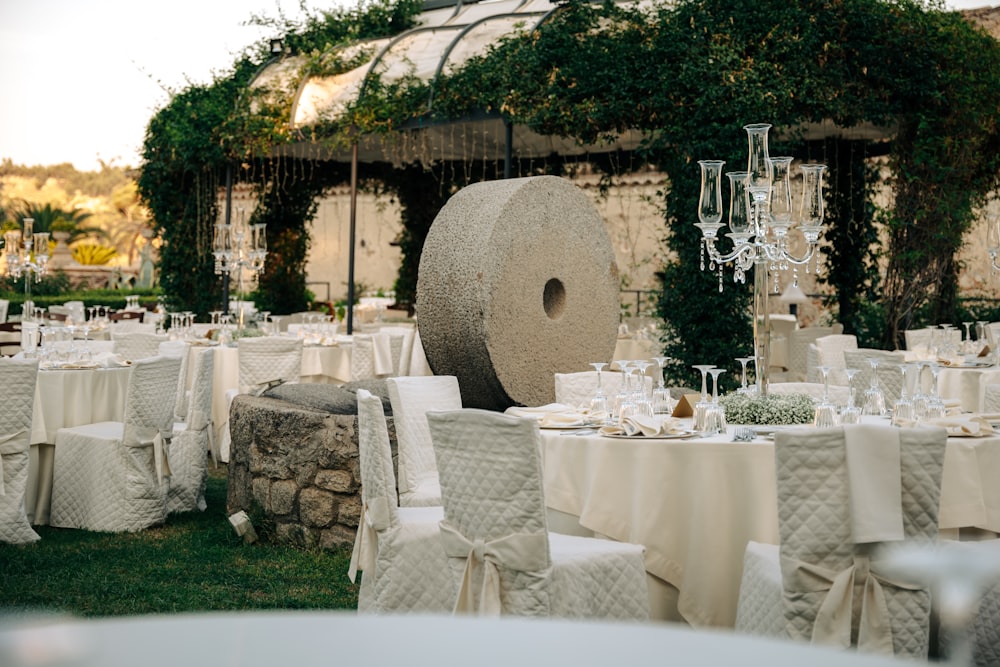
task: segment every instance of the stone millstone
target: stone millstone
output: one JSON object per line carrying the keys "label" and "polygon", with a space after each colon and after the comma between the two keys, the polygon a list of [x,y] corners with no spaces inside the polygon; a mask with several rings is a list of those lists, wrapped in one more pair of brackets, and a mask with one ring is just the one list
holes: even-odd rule
{"label": "stone millstone", "polygon": [[612,246],[601,216],[587,195],[569,181],[551,175],[477,183],[453,195],[437,216],[423,245],[417,289],[418,328],[430,369],[437,375],[457,376],[464,406],[501,411],[513,405],[542,405],[554,401],[554,374],[590,370],[589,363],[612,360],[619,316],[619,279]]}

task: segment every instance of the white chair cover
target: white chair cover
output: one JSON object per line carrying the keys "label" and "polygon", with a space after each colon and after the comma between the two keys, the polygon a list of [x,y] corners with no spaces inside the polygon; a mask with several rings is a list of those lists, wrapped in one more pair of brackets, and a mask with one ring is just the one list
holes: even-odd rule
{"label": "white chair cover", "polygon": [[[858,349],[856,336],[849,334],[834,334],[817,338],[814,343],[818,352],[817,366],[826,366],[832,369],[829,373],[830,384],[847,385],[846,376],[843,371],[846,367],[844,352],[848,350],[854,350]],[[817,370],[815,375],[817,383],[822,381],[822,376]]]}
{"label": "white chair cover", "polygon": [[989,384],[985,386],[984,395],[983,413],[1000,414],[1000,384]]}
{"label": "white chair cover", "polygon": [[[556,373],[554,376],[555,402],[575,408],[589,407],[590,399],[595,395],[597,383],[597,371],[583,371],[574,373]],[[603,392],[611,404],[615,395],[620,389],[623,382],[624,374],[620,372],[601,370],[601,384]],[[652,378],[647,375],[644,379],[648,391],[653,386]]]}
{"label": "white chair cover", "polygon": [[[785,382],[779,383],[771,382],[768,386],[768,392],[776,394],[782,394],[799,393],[806,394],[817,400],[823,398],[825,387],[823,383],[797,382]],[[831,384],[829,388],[829,397],[832,403],[838,406],[846,406],[849,398],[849,387],[843,386],[835,386]],[[860,393],[856,392],[856,405],[860,405],[858,398]]]}
{"label": "white chair cover", "polygon": [[[930,594],[921,584],[885,577],[879,562],[871,557],[879,544],[857,534],[857,523],[867,519],[873,510],[867,505],[852,514],[852,484],[857,485],[865,469],[850,473],[852,466],[844,427],[827,429],[796,429],[777,432],[775,448],[779,517],[780,561],[774,559],[775,551],[756,547],[747,550],[735,629],[761,635],[780,627],[787,637],[844,647],[851,646],[926,660],[930,628]],[[937,535],[940,483],[947,437],[944,429],[918,428],[896,429],[888,427],[845,427],[874,429],[875,438],[898,437],[899,489],[889,494],[899,499],[900,539],[935,539]],[[773,607],[775,579],[780,579],[783,604]],[[778,624],[773,615],[782,616],[785,622]]]}
{"label": "white chair cover", "polygon": [[124,360],[134,361],[159,355],[159,344],[168,340],[168,336],[164,334],[158,334],[140,331],[128,332],[120,332],[112,329],[111,337],[114,344],[114,352]]}
{"label": "white chair cover", "polygon": [[38,369],[38,360],[0,359],[0,385],[3,389],[4,398],[0,403],[0,542],[19,544],[34,542],[40,539],[38,535],[32,528],[26,515],[25,496],[28,478],[31,423]]}
{"label": "white chair cover", "polygon": [[70,315],[76,324],[83,324],[86,320],[86,311],[84,302],[80,300],[69,301],[64,302],[63,306],[68,309]]}
{"label": "white chair cover", "polygon": [[820,337],[836,334],[842,332],[842,325],[838,323],[833,327],[808,327],[794,330],[789,333],[788,340],[788,381],[806,381],[808,376],[807,355],[808,345]]}
{"label": "white chair cover", "polygon": [[387,388],[392,408],[398,446],[398,480],[400,505],[404,507],[433,506],[441,504],[441,493],[434,450],[425,413],[431,410],[454,410],[463,407],[457,378],[453,376],[410,376],[387,379]]}
{"label": "white chair cover", "polygon": [[266,388],[267,383],[279,380],[288,383],[296,383],[300,380],[303,345],[303,340],[276,336],[242,338],[238,340],[239,387],[237,391],[231,389],[226,392],[226,411],[227,419],[221,430],[222,436],[219,445],[218,459],[228,463],[231,438],[228,419],[229,408],[236,395],[240,393],[256,393]]}
{"label": "white chair cover", "polygon": [[536,421],[477,409],[444,412],[431,412],[427,416],[441,475],[445,517],[440,531],[459,593],[455,613],[647,620],[650,609],[642,546],[601,539],[548,533],[542,483],[540,430]]}
{"label": "white chair cover", "polygon": [[9,310],[9,300],[4,299],[0,299],[0,323],[6,322]]}
{"label": "white chair cover", "polygon": [[[1000,580],[983,592],[976,616],[969,629],[974,662],[977,667],[994,667],[1000,664]],[[964,545],[979,552],[980,557],[990,559],[994,562],[1000,562],[1000,538],[976,542],[963,542]],[[942,643],[946,644],[948,637],[942,637]],[[947,653],[947,645],[943,648]]]}
{"label": "white chair cover", "polygon": [[879,385],[884,395],[887,409],[891,408],[900,395],[902,386],[902,375],[899,367],[904,361],[905,352],[897,351],[890,351],[861,348],[857,350],[844,350],[845,368],[855,368],[859,370],[854,379],[856,390],[856,396],[860,398],[871,383],[871,368],[868,358],[879,358],[879,364],[877,372]]}
{"label": "white chair cover", "polygon": [[112,532],[137,531],[165,520],[167,513],[166,498],[168,485],[163,478],[169,476],[169,468],[164,462],[173,429],[173,409],[181,363],[179,358],[157,356],[133,362],[130,373],[123,422],[105,422],[59,429],[56,439],[50,524],[54,526]]}
{"label": "white chair cover", "polygon": [[413,612],[446,613],[453,609],[455,598],[454,586],[440,537],[439,524],[443,517],[443,507],[398,508],[389,437],[381,399],[360,388],[358,394],[358,437],[362,490],[362,511],[348,575],[354,581],[357,570],[363,571],[358,606],[358,612],[385,613]]}
{"label": "white chair cover", "polygon": [[174,409],[174,422],[184,422],[186,418],[187,408],[190,397],[188,390],[189,360],[188,350],[191,344],[181,340],[167,340],[158,345],[158,355],[177,357],[181,359],[181,368],[178,380],[178,389]]}
{"label": "white chair cover", "polygon": [[[915,349],[919,346],[928,346],[931,342],[932,335],[935,331],[935,327],[925,327],[924,329],[904,330],[904,341],[906,349],[911,351]],[[962,329],[954,329],[946,334],[950,343],[957,345],[962,341]],[[937,335],[941,335],[943,331],[937,329]]]}
{"label": "white chair cover", "polygon": [[[413,354],[413,348],[416,331],[415,327],[397,326],[385,326],[380,329],[380,333],[385,333],[391,335],[391,342],[393,357],[394,371],[394,375],[399,376],[405,376],[410,374],[410,361]],[[397,345],[399,346],[398,357],[397,362]]]}
{"label": "white chair cover", "polygon": [[212,404],[215,349],[205,348],[195,351],[192,373],[192,386],[189,405],[184,411],[188,416],[186,421],[174,424],[173,430],[174,436],[168,450],[168,457],[171,473],[167,501],[167,512],[180,512],[206,509],[204,494],[207,480],[207,454],[211,450],[212,428]]}

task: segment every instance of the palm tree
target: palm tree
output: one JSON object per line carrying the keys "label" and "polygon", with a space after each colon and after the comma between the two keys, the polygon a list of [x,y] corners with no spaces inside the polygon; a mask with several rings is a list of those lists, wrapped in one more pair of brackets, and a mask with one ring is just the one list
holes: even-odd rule
{"label": "palm tree", "polygon": [[15,221],[31,217],[34,221],[34,232],[68,231],[70,235],[67,243],[91,236],[102,238],[107,236],[104,230],[94,227],[87,227],[82,224],[93,215],[80,209],[67,210],[56,207],[49,203],[43,205],[22,200],[11,207],[13,216]]}

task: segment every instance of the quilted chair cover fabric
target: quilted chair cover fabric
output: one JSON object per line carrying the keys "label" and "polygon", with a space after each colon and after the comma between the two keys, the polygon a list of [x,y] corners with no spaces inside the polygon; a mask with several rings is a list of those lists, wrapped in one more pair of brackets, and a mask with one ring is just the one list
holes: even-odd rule
{"label": "quilted chair cover fabric", "polygon": [[174,436],[168,450],[168,460],[171,472],[167,501],[167,509],[170,513],[206,509],[204,493],[207,481],[207,454],[211,448],[213,379],[215,349],[207,348],[197,352],[194,358],[189,407],[184,411],[188,416],[187,422],[174,423]]}
{"label": "quilted chair cover fabric", "polygon": [[[818,400],[823,397],[825,388],[822,383],[798,382],[789,382],[775,383],[773,382],[768,384],[768,392],[776,394],[803,393],[808,395]],[[846,406],[849,398],[849,388],[845,386],[836,386],[831,383],[829,390],[830,401],[839,406]]]}
{"label": "quilted chair cover fabric", "polygon": [[458,591],[456,613],[465,613],[647,620],[649,603],[642,546],[600,539],[548,533],[540,461],[541,442],[537,421],[476,409],[427,414],[440,471],[445,517],[441,524],[441,533]]}
{"label": "quilted chair cover fabric", "polygon": [[[828,641],[920,659],[927,659],[930,622],[930,595],[920,584],[882,577],[878,561],[870,559],[878,544],[855,544],[852,531],[847,453],[843,428],[815,430],[797,429],[776,433],[775,453],[779,512],[780,564],[767,551],[747,552],[745,558],[761,562],[745,564],[745,575],[741,588],[736,630],[760,635],[776,628],[774,615],[783,615],[785,636],[814,642],[814,632],[838,635]],[[941,475],[947,438],[944,429],[899,428],[902,525],[904,539],[936,539]],[[777,571],[781,579],[783,606],[768,612],[768,602],[775,600],[773,585]],[[837,626],[824,611],[840,602],[852,612],[832,616],[851,624]],[[886,621],[892,635],[881,643],[869,629]]]}
{"label": "quilted chair cover fabric", "polygon": [[[934,327],[927,327],[922,329],[904,331],[904,342],[907,350],[913,350],[918,346],[929,346],[932,341],[932,334],[936,328]],[[954,329],[947,334],[949,341],[956,345],[962,342],[962,329]],[[942,334],[942,330],[936,329],[939,336]]]}
{"label": "quilted chair cover fabric", "polygon": [[820,337],[841,333],[843,327],[839,323],[833,327],[809,327],[793,330],[788,336],[788,381],[806,381],[808,369],[807,362],[807,354],[808,346]]}
{"label": "quilted chair cover fabric", "polygon": [[[980,602],[979,610],[970,630],[973,647],[973,656],[975,663],[978,667],[983,667],[1000,665],[1000,582],[997,582],[984,593]],[[981,542],[967,543],[970,548],[981,551],[984,557],[993,559],[995,563],[1000,561],[1000,540],[995,539]]]}
{"label": "quilted chair cover fabric", "polygon": [[168,340],[168,335],[143,332],[139,331],[122,333],[113,330],[112,335],[114,346],[114,352],[124,360],[134,361],[159,355],[159,344]]}
{"label": "quilted chair cover fabric", "polygon": [[[597,371],[584,371],[573,373],[556,373],[554,378],[555,402],[573,408],[589,407],[590,399],[595,395],[597,384]],[[603,393],[609,398],[609,404],[623,384],[624,373],[602,370],[601,375],[601,385]],[[647,392],[652,389],[652,378],[646,375],[645,380]]]}
{"label": "quilted chair cover fabric", "polygon": [[890,409],[901,394],[902,384],[902,375],[899,368],[904,362],[904,353],[862,348],[857,350],[845,350],[844,355],[846,368],[856,368],[859,372],[855,375],[854,380],[859,406],[864,392],[871,384],[871,366],[868,360],[872,358],[880,359],[877,371],[879,385],[884,395],[886,408]]}
{"label": "quilted chair cover fabric", "polygon": [[428,411],[456,410],[462,408],[461,397],[457,378],[453,376],[410,376],[387,379],[386,384],[391,404],[398,445],[398,480],[400,503],[402,507],[441,506],[441,494],[436,459],[426,415]]}
{"label": "quilted chair cover fabric", "polygon": [[191,345],[187,342],[180,340],[168,340],[161,343],[158,348],[158,354],[164,356],[173,356],[181,359],[181,368],[178,380],[178,389],[174,409],[174,422],[183,422],[186,417],[187,405],[191,399],[187,388],[189,384],[189,373],[193,369],[189,369],[189,356],[188,351]]}
{"label": "quilted chair cover fabric", "polygon": [[297,382],[301,375],[301,364],[303,340],[271,336],[251,338],[238,339],[239,383],[240,393],[255,393],[266,383],[275,380],[282,380],[286,382]]}
{"label": "quilted chair cover fabric", "polygon": [[[844,352],[848,350],[854,350],[858,349],[856,336],[848,334],[834,334],[828,336],[824,336],[816,339],[815,343],[818,353],[817,366],[826,366],[830,368],[829,377],[831,384],[842,385],[847,385],[846,375],[842,372],[846,367]],[[816,375],[816,381],[822,381],[822,376],[817,370]]]}
{"label": "quilted chair cover fabric", "polygon": [[380,329],[381,333],[389,334],[391,337],[391,346],[393,358],[393,365],[394,371],[393,375],[398,376],[405,376],[409,374],[415,334],[415,329],[411,327],[395,326],[397,327],[385,326]]}
{"label": "quilted chair cover fabric", "polygon": [[366,390],[358,389],[358,436],[362,489],[362,511],[349,572],[350,577],[354,582],[357,570],[363,570],[358,607],[360,613],[391,613],[408,612],[449,613],[454,606],[455,596],[454,586],[440,537],[439,524],[443,517],[443,507],[398,508],[390,444],[381,400]]}
{"label": "quilted chair cover fabric", "polygon": [[32,415],[39,360],[0,359],[0,384],[4,389],[5,398],[0,404],[0,542],[15,544],[31,543],[40,539],[30,525],[25,508],[25,495],[28,478],[28,468]]}
{"label": "quilted chair cover fabric", "polygon": [[172,415],[181,359],[158,356],[135,362],[131,367],[123,422],[103,422],[58,430],[56,439],[50,524],[54,526],[112,532],[137,531],[163,521],[167,515],[166,497],[168,485],[163,477],[169,474],[162,463],[161,441],[171,439],[173,423]]}
{"label": "quilted chair cover fabric", "polygon": [[987,413],[1000,413],[1000,384],[990,384],[985,387],[984,394],[984,404],[983,411]]}
{"label": "quilted chair cover fabric", "polygon": [[235,396],[241,393],[248,394],[255,394],[265,388],[268,382],[279,380],[289,383],[298,382],[301,376],[301,365],[303,341],[299,339],[271,336],[239,339],[237,345],[238,351],[239,385],[238,390],[231,389],[226,392],[227,420],[221,431],[222,435],[217,459],[228,463],[231,440],[228,421],[229,408]]}

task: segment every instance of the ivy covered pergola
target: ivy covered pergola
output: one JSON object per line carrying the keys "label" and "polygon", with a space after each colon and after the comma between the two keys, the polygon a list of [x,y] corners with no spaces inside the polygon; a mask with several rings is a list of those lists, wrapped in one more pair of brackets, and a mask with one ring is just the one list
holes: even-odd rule
{"label": "ivy covered pergola", "polygon": [[[1000,107],[1000,48],[994,39],[956,14],[915,0],[815,0],[791,4],[774,0],[682,0],[670,3],[502,2],[482,6],[482,14],[508,14],[501,30],[487,31],[490,20],[470,20],[447,29],[453,36],[480,37],[477,47],[438,60],[428,76],[427,62],[406,54],[446,24],[456,7],[424,7],[413,0],[377,0],[352,10],[333,11],[284,28],[285,55],[275,62],[263,44],[211,84],[180,91],[149,123],[139,186],[162,235],[161,277],[171,305],[203,313],[213,308],[220,295],[210,253],[217,195],[228,168],[259,194],[253,222],[267,222],[271,255],[256,297],[263,309],[285,313],[304,308],[308,224],[324,191],[351,180],[351,148],[358,145],[357,181],[394,194],[402,205],[403,261],[396,292],[403,299],[413,296],[422,241],[437,212],[453,192],[472,181],[515,175],[563,172],[584,160],[611,175],[624,165],[652,164],[670,178],[662,199],[664,246],[661,309],[675,365],[667,370],[678,381],[687,381],[690,363],[729,364],[750,342],[749,289],[732,284],[720,295],[716,276],[698,271],[699,233],[695,227],[699,182],[698,159],[717,158],[738,166],[747,154],[742,124],[767,121],[776,127],[771,152],[829,164],[825,280],[839,320],[866,345],[894,348],[902,330],[928,322],[960,321],[957,254],[978,208],[997,187]],[[877,187],[890,188],[893,206],[879,209],[872,196]],[[544,157],[516,144],[530,137],[552,148]],[[870,159],[884,156],[890,179],[881,183]],[[505,153],[508,127],[515,139]]]}

